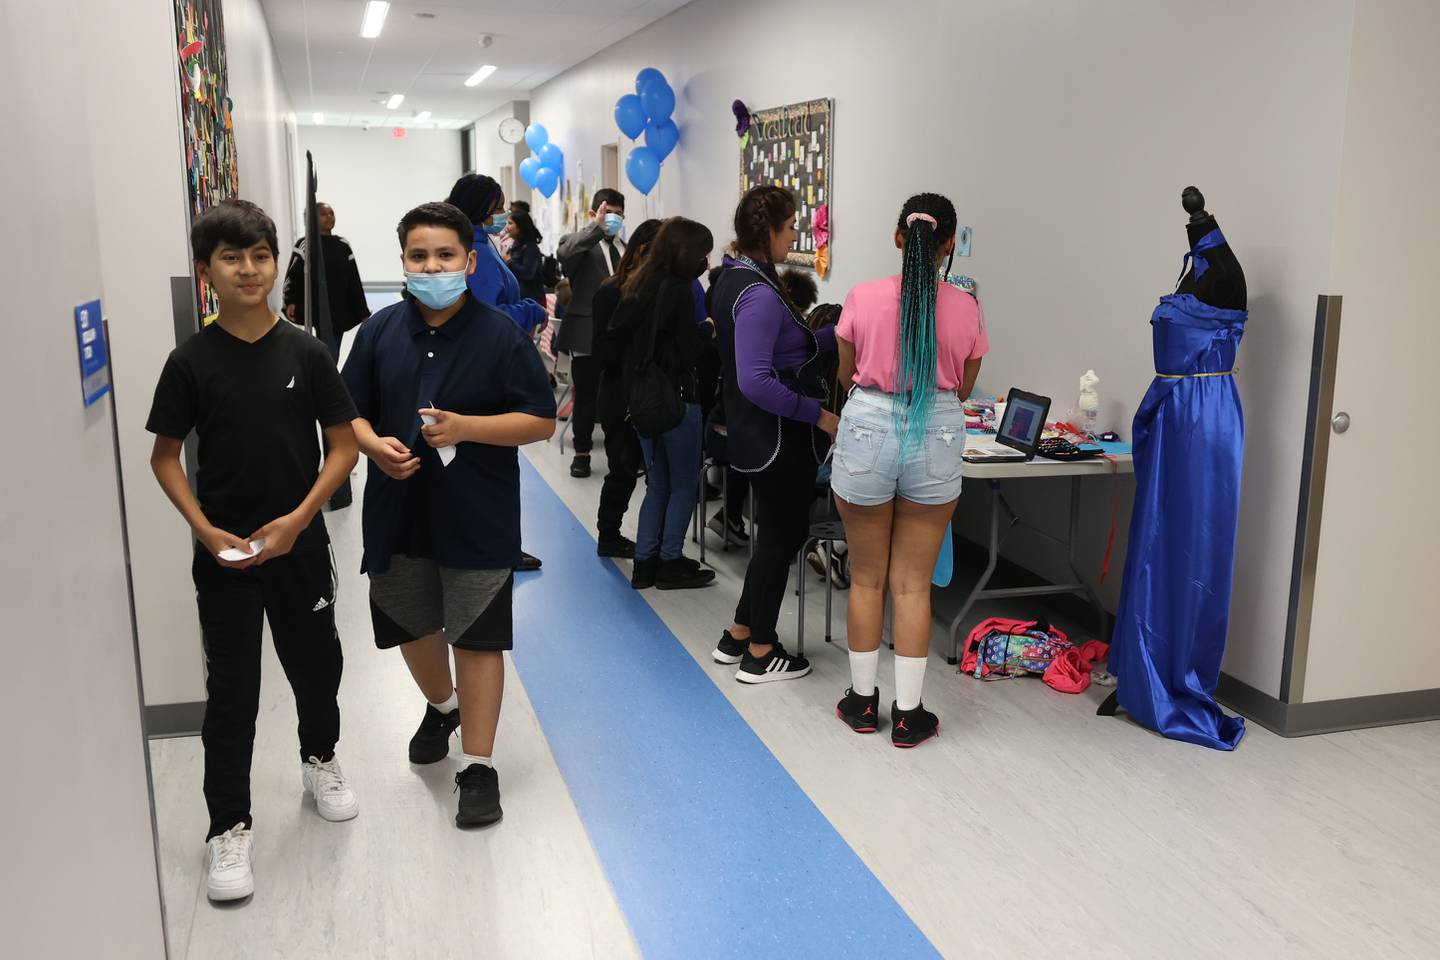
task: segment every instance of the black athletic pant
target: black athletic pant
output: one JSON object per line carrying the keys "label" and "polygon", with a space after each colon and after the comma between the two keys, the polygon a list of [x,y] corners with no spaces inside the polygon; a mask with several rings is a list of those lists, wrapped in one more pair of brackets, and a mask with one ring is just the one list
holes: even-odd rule
{"label": "black athletic pant", "polygon": [[571,355],[571,376],[574,389],[574,403],[572,411],[573,447],[577,454],[589,454],[593,447],[593,433],[595,424],[600,367],[594,356]]}
{"label": "black athletic pant", "polygon": [[742,592],[735,614],[735,623],[751,629],[751,642],[763,644],[777,642],[776,626],[788,583],[789,571],[808,536],[810,523],[810,505],[815,498],[817,465],[809,440],[809,426],[786,420],[784,439],[777,459],[767,469],[749,475],[756,505],[754,553],[747,568]]}
{"label": "black athletic pant", "polygon": [[205,754],[204,792],[210,816],[208,839],[242,823],[251,825],[250,774],[261,680],[262,616],[268,618],[277,654],[296,698],[300,758],[332,759],[341,724],[337,696],[343,662],[334,617],[335,591],[329,549],[284,556],[240,571],[223,567],[199,544],[192,565],[206,658],[208,695],[202,731]]}
{"label": "black athletic pant", "polygon": [[724,511],[727,522],[732,524],[745,517],[746,500],[750,487],[750,475],[744,474],[727,465],[723,468],[726,472],[725,485],[725,500]]}
{"label": "black athletic pant", "polygon": [[620,537],[620,526],[637,484],[637,476],[644,463],[643,453],[638,436],[626,419],[626,406],[619,384],[611,373],[602,374],[598,394],[598,403],[608,469],[602,485],[597,521],[598,540],[603,541]]}

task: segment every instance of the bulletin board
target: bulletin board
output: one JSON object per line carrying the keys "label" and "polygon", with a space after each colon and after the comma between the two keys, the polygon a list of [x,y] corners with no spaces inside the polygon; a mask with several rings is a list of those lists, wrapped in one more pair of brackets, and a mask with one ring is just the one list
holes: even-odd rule
{"label": "bulletin board", "polygon": [[[212,205],[238,194],[238,173],[232,115],[233,104],[229,96],[227,60],[221,0],[174,0],[184,161],[187,181],[189,218],[191,222]],[[212,293],[197,279],[197,301],[202,317],[217,310]]]}
{"label": "bulletin board", "polygon": [[[748,134],[742,142],[740,173],[741,195],[758,185],[773,184],[790,190],[798,200],[797,223],[798,237],[795,248],[786,259],[788,263],[815,267],[817,250],[825,245],[831,191],[833,124],[833,99],[821,99],[752,112]],[[822,237],[817,241],[815,215],[822,207],[827,211],[821,226]]]}

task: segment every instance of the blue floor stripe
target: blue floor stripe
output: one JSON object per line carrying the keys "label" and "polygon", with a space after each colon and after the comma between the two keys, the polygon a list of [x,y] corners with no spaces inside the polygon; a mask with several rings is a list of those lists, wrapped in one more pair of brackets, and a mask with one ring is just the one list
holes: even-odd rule
{"label": "blue floor stripe", "polygon": [[595,557],[592,538],[529,463],[521,457],[525,548],[544,559],[543,573],[516,578],[516,642],[513,658],[572,797],[642,953],[648,958],[896,956],[909,958],[940,955],[807,796],[613,563]]}

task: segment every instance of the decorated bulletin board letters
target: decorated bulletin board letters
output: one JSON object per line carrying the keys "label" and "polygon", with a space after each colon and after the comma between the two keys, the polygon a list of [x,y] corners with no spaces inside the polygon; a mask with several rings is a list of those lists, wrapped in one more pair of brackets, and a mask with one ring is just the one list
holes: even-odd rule
{"label": "decorated bulletin board letters", "polygon": [[[816,262],[819,253],[823,264],[828,258],[830,186],[832,174],[833,100],[823,99],[752,112],[748,134],[741,142],[740,189],[742,194],[758,185],[773,184],[789,189],[798,201],[797,220],[798,237],[795,248],[786,259],[788,263],[825,269]],[[824,209],[820,223],[816,224],[816,213]]]}

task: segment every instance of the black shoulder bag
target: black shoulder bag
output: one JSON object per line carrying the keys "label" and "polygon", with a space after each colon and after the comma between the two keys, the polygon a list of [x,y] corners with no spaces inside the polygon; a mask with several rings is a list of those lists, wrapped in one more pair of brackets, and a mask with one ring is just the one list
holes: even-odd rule
{"label": "black shoulder bag", "polygon": [[656,361],[655,350],[663,298],[657,296],[654,310],[650,319],[649,344],[631,371],[628,390],[628,408],[631,422],[640,437],[653,438],[673,429],[684,420],[685,407],[679,388]]}

